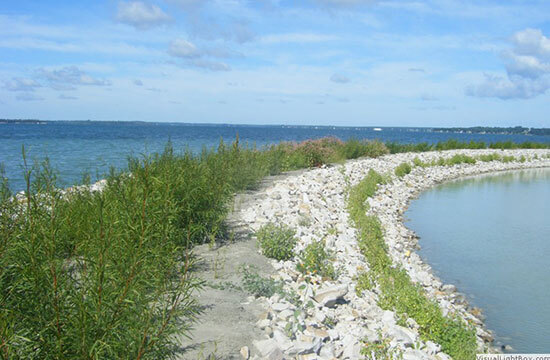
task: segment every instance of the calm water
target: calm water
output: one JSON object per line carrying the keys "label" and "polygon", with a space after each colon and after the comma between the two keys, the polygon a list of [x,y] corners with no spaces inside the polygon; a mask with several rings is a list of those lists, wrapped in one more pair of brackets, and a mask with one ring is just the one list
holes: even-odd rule
{"label": "calm water", "polygon": [[429,263],[444,282],[456,284],[460,291],[468,295],[471,302],[485,311],[487,326],[496,332],[497,339],[506,344],[511,344],[516,351],[522,353],[550,353],[550,169],[536,169],[465,179],[441,185],[426,192],[413,202],[406,213],[407,225],[420,236],[421,256]]}
{"label": "calm water", "polygon": [[40,160],[47,156],[59,173],[60,186],[67,186],[79,182],[86,171],[94,178],[100,177],[108,171],[109,167],[124,168],[128,156],[162,151],[168,139],[172,141],[176,150],[188,148],[194,151],[200,150],[203,146],[211,147],[217,145],[221,137],[230,143],[238,133],[242,143],[256,144],[258,147],[282,141],[298,141],[332,135],[344,140],[353,137],[364,139],[377,139],[407,143],[427,142],[431,143],[452,138],[467,141],[472,140],[490,142],[511,140],[518,142],[529,141],[550,142],[550,136],[499,135],[434,133],[418,128],[383,128],[383,131],[373,131],[373,128],[299,126],[301,127],[275,126],[214,125],[199,125],[164,123],[103,123],[99,122],[79,123],[58,122],[45,125],[31,124],[0,124],[0,163],[4,164],[12,188],[18,190],[24,188],[21,172],[21,145],[25,145],[29,160]]}

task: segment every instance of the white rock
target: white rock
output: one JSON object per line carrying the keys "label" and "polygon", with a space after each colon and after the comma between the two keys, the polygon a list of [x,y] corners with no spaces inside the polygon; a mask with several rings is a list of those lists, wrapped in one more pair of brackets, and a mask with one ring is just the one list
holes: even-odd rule
{"label": "white rock", "polygon": [[341,284],[343,285],[338,285],[332,286],[328,288],[323,289],[318,292],[317,293],[314,298],[317,302],[324,306],[329,307],[334,307],[339,299],[343,299],[343,297],[347,294],[348,290],[348,286],[345,284]]}
{"label": "white rock", "polygon": [[272,305],[272,309],[279,312],[286,310],[290,308],[290,304],[288,303],[276,303]]}
{"label": "white rock", "polygon": [[255,347],[260,353],[264,359],[278,360],[282,360],[284,358],[283,354],[281,350],[278,346],[276,341],[272,339],[265,340],[253,341]]}

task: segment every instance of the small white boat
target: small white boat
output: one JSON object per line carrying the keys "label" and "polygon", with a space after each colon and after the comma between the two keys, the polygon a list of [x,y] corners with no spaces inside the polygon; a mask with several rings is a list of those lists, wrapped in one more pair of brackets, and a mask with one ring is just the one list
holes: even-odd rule
{"label": "small white boat", "polygon": [[380,128],[373,128],[373,131],[382,131],[382,129]]}

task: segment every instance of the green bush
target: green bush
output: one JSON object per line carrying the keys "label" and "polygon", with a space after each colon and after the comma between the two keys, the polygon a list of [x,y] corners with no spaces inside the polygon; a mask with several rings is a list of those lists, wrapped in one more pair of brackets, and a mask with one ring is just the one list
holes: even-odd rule
{"label": "green bush", "polygon": [[307,246],[299,255],[298,260],[297,269],[304,274],[320,275],[320,276],[332,279],[336,278],[336,272],[332,264],[330,254],[326,251],[323,241],[314,241]]}
{"label": "green bush", "polygon": [[352,138],[344,143],[340,150],[341,156],[344,159],[355,159],[361,157],[370,157],[375,158],[389,153],[388,149],[382,142],[378,141],[363,141]]}
{"label": "green bush", "polygon": [[410,173],[412,169],[410,164],[403,162],[395,168],[395,173],[398,177],[402,177]]}
{"label": "green bush", "polygon": [[256,236],[261,249],[264,256],[278,260],[290,260],[294,255],[294,248],[296,244],[295,231],[292,229],[284,225],[277,225],[270,223],[264,226],[263,226],[256,232]]}

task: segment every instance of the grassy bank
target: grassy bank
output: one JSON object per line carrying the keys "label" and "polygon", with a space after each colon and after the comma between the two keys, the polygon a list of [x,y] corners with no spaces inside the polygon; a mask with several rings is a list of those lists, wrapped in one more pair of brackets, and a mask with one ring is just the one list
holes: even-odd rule
{"label": "grassy bank", "polygon": [[192,295],[202,284],[192,276],[193,260],[191,253],[192,245],[214,240],[224,234],[224,221],[235,193],[253,187],[263,177],[285,171],[316,166],[365,156],[374,157],[389,153],[388,149],[383,143],[354,140],[343,142],[333,137],[296,143],[283,143],[260,150],[241,145],[238,140],[228,145],[221,142],[216,150],[203,150],[200,154],[176,153],[169,144],[162,154],[130,159],[125,172],[113,170],[106,177],[106,187],[100,192],[93,192],[88,188],[67,192],[57,189],[56,173],[47,163],[24,166],[24,175],[27,185],[24,196],[14,197],[4,177],[0,175],[0,358],[8,359],[167,359],[177,350],[172,341],[174,334],[188,333],[194,321],[200,314]]}

